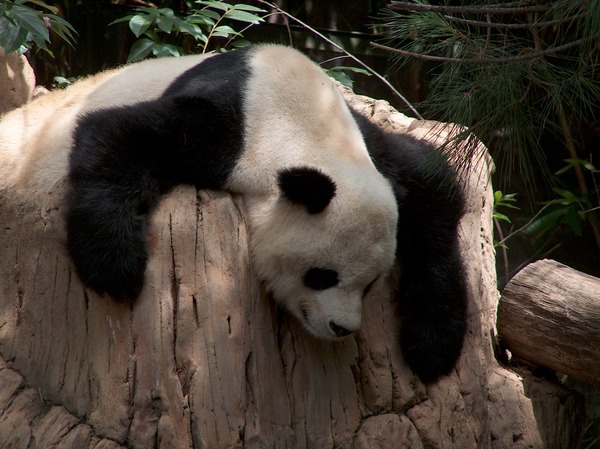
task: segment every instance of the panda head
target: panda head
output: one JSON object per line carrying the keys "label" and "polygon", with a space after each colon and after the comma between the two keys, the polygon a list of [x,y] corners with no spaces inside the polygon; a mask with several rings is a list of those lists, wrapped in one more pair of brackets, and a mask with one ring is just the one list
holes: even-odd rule
{"label": "panda head", "polygon": [[274,296],[275,300],[297,318],[312,335],[326,339],[343,337],[359,329],[361,324],[362,304],[365,294],[376,281],[385,277],[394,263],[396,244],[397,207],[389,185],[375,170],[365,173],[362,168],[358,173],[344,166],[332,168],[332,173],[325,173],[321,167],[295,166],[278,171],[278,192],[267,199],[250,202],[253,254],[258,273]]}
{"label": "panda head", "polygon": [[391,185],[376,168],[368,152],[364,138],[338,87],[319,67],[299,52],[285,47],[266,45],[257,47],[248,56],[249,73],[243,93],[244,148],[228,181],[228,189],[243,193],[249,220],[252,255],[256,272],[276,301],[298,319],[310,333],[317,337],[331,339],[347,335],[360,327],[363,296],[370,285],[388,273],[395,260],[398,207]]}

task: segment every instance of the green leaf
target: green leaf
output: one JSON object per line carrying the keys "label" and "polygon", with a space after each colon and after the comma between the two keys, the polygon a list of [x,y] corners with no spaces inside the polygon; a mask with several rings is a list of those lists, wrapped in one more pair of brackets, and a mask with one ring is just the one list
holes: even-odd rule
{"label": "green leaf", "polygon": [[577,202],[578,200],[577,196],[571,191],[566,189],[562,189],[554,186],[553,191],[554,191],[565,199],[569,202]]}
{"label": "green leaf", "polygon": [[506,208],[512,209],[519,210],[519,207],[510,203],[516,202],[516,193],[510,194],[505,194],[499,190],[494,192],[494,211],[501,207]]}
{"label": "green leaf", "polygon": [[61,76],[55,76],[53,79],[54,82],[58,84],[71,84],[71,83],[68,78]]}
{"label": "green leaf", "polygon": [[500,243],[496,240],[494,238],[494,243],[493,243],[495,248],[501,248],[505,250],[507,250],[510,248],[504,243]]}
{"label": "green leaf", "polygon": [[25,28],[35,37],[39,37],[45,41],[49,41],[49,31],[40,13],[38,13],[30,8],[18,5],[14,5],[10,11],[19,25]]}
{"label": "green leaf", "polygon": [[212,32],[213,37],[225,37],[223,38],[229,37],[229,36],[238,34],[238,32],[229,26],[224,25],[220,25],[222,26],[215,27]]}
{"label": "green leaf", "polygon": [[51,57],[54,57],[54,53],[47,48],[47,43],[48,41],[39,36],[34,35],[30,33],[28,36],[28,39],[31,39],[35,45],[37,47],[42,50],[46,51]]}
{"label": "green leaf", "polygon": [[204,43],[205,45],[208,41],[208,37],[204,34],[200,34],[202,35],[196,35],[194,36],[196,40]]}
{"label": "green leaf", "polygon": [[555,172],[554,174],[558,176],[563,174],[567,172],[572,169],[573,166],[570,164],[569,164]]}
{"label": "green leaf", "polygon": [[176,18],[177,16],[171,8],[159,8],[155,10],[157,13],[157,15],[163,17]]}
{"label": "green leaf", "polygon": [[203,34],[202,28],[198,25],[181,20],[177,22],[175,26],[177,31],[186,34],[188,34],[197,39]]}
{"label": "green leaf", "polygon": [[160,57],[177,57],[181,56],[182,52],[181,48],[171,44],[167,44],[160,42],[154,44],[152,48],[152,52],[155,56]]}
{"label": "green leaf", "polygon": [[160,30],[166,33],[170,34],[174,27],[178,22],[184,22],[183,20],[176,16],[172,9],[168,8],[157,8],[158,15],[156,19],[156,24]]}
{"label": "green leaf", "polygon": [[368,70],[361,68],[353,66],[336,66],[329,69],[327,70],[332,71],[340,71],[356,73],[372,76],[372,75]]}
{"label": "green leaf", "polygon": [[152,51],[152,47],[154,46],[154,42],[152,40],[145,38],[141,38],[136,41],[132,46],[129,53],[127,61],[130,62],[134,62],[143,59],[149,55]]}
{"label": "green leaf", "polygon": [[43,1],[39,0],[27,0],[27,3],[31,3],[35,4],[44,9],[46,9],[50,11],[54,14],[58,14],[59,10],[59,8],[47,4]]}
{"label": "green leaf", "polygon": [[539,238],[544,235],[548,231],[553,229],[563,221],[566,213],[566,208],[557,204],[554,207],[550,207],[527,227],[523,231],[526,235],[535,236]]}
{"label": "green leaf", "polygon": [[120,23],[125,22],[129,22],[133,16],[134,15],[129,15],[115,20],[109,23],[109,26]]}
{"label": "green leaf", "polygon": [[347,87],[352,88],[353,86],[353,82],[351,78],[344,72],[338,71],[327,71],[327,74],[332,78],[339,82],[343,85]]}
{"label": "green leaf", "polygon": [[244,4],[236,4],[232,6],[234,7],[234,9],[242,10],[247,11],[261,13],[266,13],[267,11],[258,7],[250,5]]}
{"label": "green leaf", "polygon": [[172,18],[166,17],[159,17],[156,21],[156,23],[159,29],[164,32],[170,34],[173,28],[174,24],[173,20],[170,19]]}
{"label": "green leaf", "polygon": [[215,1],[196,1],[196,3],[202,5],[216,9],[223,11],[228,11],[233,8],[233,6],[229,4],[223,2]]}
{"label": "green leaf", "polygon": [[129,29],[133,32],[135,36],[139,38],[153,23],[155,19],[154,17],[144,14],[137,14],[132,17],[129,22]]}
{"label": "green leaf", "polygon": [[566,222],[576,236],[581,236],[583,229],[583,222],[582,218],[579,214],[575,208],[571,207],[567,210],[565,217]]}
{"label": "green leaf", "polygon": [[52,28],[55,33],[72,47],[74,47],[76,39],[73,33],[77,34],[77,33],[70,23],[58,16],[50,15],[49,16],[52,22]]}
{"label": "green leaf", "polygon": [[148,15],[155,18],[161,15],[159,8],[153,7],[148,7],[140,6],[142,7],[137,7],[133,9],[141,15]]}
{"label": "green leaf", "polygon": [[67,78],[63,76],[55,76],[53,79],[53,85],[59,89],[63,89],[73,84],[77,79],[76,77],[71,77]]}
{"label": "green leaf", "polygon": [[221,17],[221,15],[217,12],[210,10],[198,10],[192,17],[196,16],[204,18],[208,21],[210,21],[214,25],[215,21],[218,21]]}
{"label": "green leaf", "polygon": [[15,25],[5,17],[0,17],[0,46],[3,47],[7,54],[19,50],[22,44],[26,41],[28,33],[26,29]]}
{"label": "green leaf", "polygon": [[493,213],[493,218],[501,220],[506,222],[511,223],[511,222],[510,218],[506,215],[496,212]]}
{"label": "green leaf", "polygon": [[577,158],[569,158],[564,161],[568,163],[567,167],[571,168],[570,167],[578,165],[581,166],[590,171],[594,171],[596,170],[593,164],[591,164],[588,160]]}
{"label": "green leaf", "polygon": [[591,163],[587,161],[583,161],[582,164],[584,168],[588,170],[593,172],[596,171],[596,170],[595,166]]}
{"label": "green leaf", "polygon": [[235,48],[243,48],[251,45],[251,42],[245,39],[238,39],[234,41],[230,44]]}
{"label": "green leaf", "polygon": [[258,16],[254,14],[243,11],[242,10],[232,9],[224,14],[224,17],[233,20],[245,23],[258,24],[264,20]]}
{"label": "green leaf", "polygon": [[31,3],[42,9],[52,12],[58,12],[57,8],[49,5],[40,0],[16,0],[12,2],[0,3],[0,44],[7,53],[14,51],[22,52],[34,45],[47,52],[52,56],[52,52],[48,50],[47,45],[50,40],[50,28],[62,39],[72,46],[74,45],[76,32],[70,23],[55,14],[44,12],[25,5],[25,3]]}

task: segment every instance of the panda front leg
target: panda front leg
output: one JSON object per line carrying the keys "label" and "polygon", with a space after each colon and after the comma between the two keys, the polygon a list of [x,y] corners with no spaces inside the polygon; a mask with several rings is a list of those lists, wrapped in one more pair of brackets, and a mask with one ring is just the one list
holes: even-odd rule
{"label": "panda front leg", "polygon": [[101,294],[107,293],[117,299],[135,299],[142,290],[147,260],[146,234],[147,230],[148,212],[158,200],[158,189],[151,179],[143,176],[140,178],[131,177],[118,184],[110,183],[100,180],[91,180],[71,186],[67,204],[66,219],[68,250],[81,280],[89,287]]}
{"label": "panda front leg", "polygon": [[107,293],[116,298],[135,299],[142,290],[147,260],[146,232],[150,213],[158,202],[159,196],[179,184],[192,184],[199,188],[220,188],[226,181],[231,163],[240,147],[234,144],[242,140],[227,130],[233,118],[224,113],[210,101],[202,98],[178,96],[166,97],[121,108],[102,109],[83,115],[78,121],[74,135],[74,143],[69,159],[69,180],[66,219],[69,252],[80,277],[85,284],[100,293]]}
{"label": "panda front leg", "polygon": [[453,369],[461,352],[466,331],[467,293],[465,275],[458,244],[458,226],[463,213],[464,201],[454,173],[443,155],[427,142],[416,139],[408,135],[385,132],[360,113],[352,111],[362,132],[369,151],[378,169],[390,182],[396,194],[399,216],[397,239],[397,258],[401,267],[401,279],[397,298],[402,317],[401,343],[405,359],[410,368],[425,382],[433,382]]}
{"label": "panda front leg", "polygon": [[458,226],[463,207],[461,194],[455,189],[446,190],[434,188],[430,180],[423,179],[408,184],[408,192],[400,207],[400,218],[398,232],[398,256],[401,267],[401,277],[399,295],[400,309],[403,317],[401,335],[402,346],[405,359],[413,371],[425,382],[432,382],[450,373],[460,356],[466,331],[467,291],[464,269],[459,249]]}
{"label": "panda front leg", "polygon": [[157,203],[160,192],[156,159],[159,149],[165,147],[165,138],[158,130],[166,129],[159,116],[155,118],[150,107],[141,107],[130,109],[107,109],[88,114],[80,118],[74,136],[74,143],[69,159],[68,189],[65,214],[68,252],[82,281],[100,294],[107,293],[117,299],[135,299],[142,290],[147,259],[146,237],[148,214]]}
{"label": "panda front leg", "polygon": [[403,318],[401,332],[402,349],[406,362],[415,373],[426,383],[436,381],[439,377],[449,374],[455,365],[461,353],[466,329],[466,290],[462,261],[457,253],[442,253],[434,255],[429,263],[408,267],[411,263],[410,256],[405,255],[401,278],[400,301]]}

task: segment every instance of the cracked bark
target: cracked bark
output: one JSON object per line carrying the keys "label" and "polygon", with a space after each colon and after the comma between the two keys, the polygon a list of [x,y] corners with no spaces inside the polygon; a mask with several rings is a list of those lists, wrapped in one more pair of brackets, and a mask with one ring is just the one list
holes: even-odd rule
{"label": "cracked bark", "polygon": [[[471,294],[469,330],[463,354],[453,374],[428,388],[417,380],[403,363],[398,338],[399,324],[386,286],[372,291],[365,300],[363,328],[353,337],[337,343],[315,341],[265,295],[250,266],[243,208],[240,198],[223,193],[180,187],[164,198],[151,220],[149,261],[144,291],[132,307],[83,289],[64,250],[64,232],[60,208],[40,210],[8,206],[0,200],[0,377],[0,448],[170,448],[338,448],[342,449],[401,448],[573,448],[578,432],[578,404],[569,393],[549,382],[504,370],[493,360],[491,334],[495,334],[496,287],[491,229],[492,189],[488,182],[490,168],[484,159],[466,181],[469,200],[468,211],[461,225],[461,240]],[[413,121],[392,110],[387,103],[350,95],[355,106],[368,112],[377,124],[430,139],[445,139],[446,127],[431,134],[432,123]]]}

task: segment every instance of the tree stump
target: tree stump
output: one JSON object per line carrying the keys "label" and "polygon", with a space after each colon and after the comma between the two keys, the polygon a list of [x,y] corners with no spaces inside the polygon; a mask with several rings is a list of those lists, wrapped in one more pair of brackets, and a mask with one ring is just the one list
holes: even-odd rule
{"label": "tree stump", "polygon": [[[0,407],[0,448],[246,448],[411,448],[574,448],[580,429],[576,419],[579,403],[561,387],[505,370],[496,363],[492,350],[497,294],[491,228],[492,190],[489,181],[491,161],[483,156],[465,181],[469,207],[461,225],[461,242],[470,288],[469,329],[462,356],[454,372],[434,385],[424,386],[403,363],[398,337],[400,323],[386,285],[371,292],[365,300],[363,327],[356,335],[336,343],[314,340],[269,298],[258,283],[249,261],[247,231],[242,200],[223,192],[197,191],[189,186],[180,186],[165,197],[152,217],[150,255],[144,291],[134,304],[120,303],[84,289],[67,257],[59,191],[42,210],[9,203],[0,197]],[[436,140],[446,139],[450,128],[405,118],[386,103],[348,94],[351,102],[382,126]]]}

